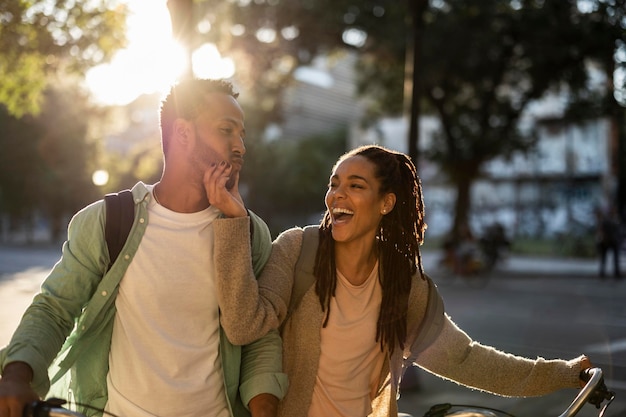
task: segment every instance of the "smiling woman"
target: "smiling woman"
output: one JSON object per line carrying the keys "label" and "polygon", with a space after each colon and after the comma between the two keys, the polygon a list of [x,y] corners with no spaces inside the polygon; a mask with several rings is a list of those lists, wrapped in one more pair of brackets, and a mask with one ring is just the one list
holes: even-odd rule
{"label": "smiling woman", "polygon": [[[87,72],[86,77],[87,86],[98,104],[109,105],[126,105],[142,94],[159,93],[165,94],[173,83],[185,72],[186,60],[184,48],[175,42],[172,36],[171,21],[166,0],[151,1],[139,0],[127,0],[129,9],[128,24],[128,46],[116,54],[111,63],[98,66]],[[234,65],[231,60],[223,58],[212,44],[205,44],[193,53],[193,71],[196,76],[204,78],[230,78],[234,73]]]}

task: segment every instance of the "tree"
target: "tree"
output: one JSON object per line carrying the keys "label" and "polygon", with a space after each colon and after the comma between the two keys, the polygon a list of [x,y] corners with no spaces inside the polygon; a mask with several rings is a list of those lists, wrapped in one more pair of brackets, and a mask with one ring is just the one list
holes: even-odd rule
{"label": "tree", "polygon": [[424,93],[430,107],[434,110],[442,124],[441,132],[429,156],[438,162],[456,186],[455,218],[452,230],[453,235],[468,223],[468,213],[471,207],[471,185],[480,175],[484,163],[498,156],[509,156],[518,151],[529,149],[533,144],[532,136],[522,135],[518,128],[518,120],[530,103],[550,92],[561,91],[570,97],[570,105],[590,96],[588,62],[598,58],[598,48],[614,50],[615,44],[601,35],[614,29],[611,25],[600,26],[595,23],[598,16],[580,10],[576,1],[517,2],[483,1],[475,4],[456,0],[446,2],[449,7],[430,10],[424,40]]}
{"label": "tree", "polygon": [[[530,102],[551,91],[567,91],[572,104],[584,98],[597,104],[589,87],[587,67],[590,60],[613,62],[617,48],[624,48],[624,0],[550,0],[538,2],[529,0],[468,2],[464,0],[442,0],[432,3],[422,13],[417,5],[417,22],[423,22],[421,42],[415,41],[419,60],[419,86],[425,110],[438,115],[442,128],[433,147],[426,156],[438,162],[458,191],[452,233],[466,226],[471,205],[471,185],[480,175],[485,162],[500,156],[510,156],[533,146],[533,138],[518,131],[518,121]],[[359,51],[357,88],[370,104],[367,119],[372,120],[376,116],[400,114],[403,109],[403,90],[407,44],[407,17],[416,13],[409,13],[409,3],[386,0],[351,1],[347,0],[291,0],[222,2],[214,0],[205,0],[200,5],[198,17],[208,31],[196,38],[196,42],[215,42],[221,51],[239,57],[237,78],[256,96],[254,102],[265,114],[264,120],[280,120],[281,107],[280,92],[289,85],[294,70],[322,53],[328,54],[349,48]]]}
{"label": "tree", "polygon": [[409,33],[411,34],[411,38],[407,46],[405,81],[410,87],[410,93],[408,88],[405,88],[405,107],[408,108],[409,123],[408,144],[408,155],[416,164],[419,160],[419,131],[421,112],[421,99],[422,95],[420,86],[421,84],[420,78],[422,65],[422,43],[424,27],[424,15],[428,4],[428,0],[408,0],[409,6],[411,13],[411,23]]}
{"label": "tree", "polygon": [[622,219],[626,214],[626,29],[626,0],[597,1],[588,11],[590,17],[585,40],[588,44],[588,49],[595,52],[595,61],[607,76],[606,93],[598,98],[586,95],[577,98],[575,105],[570,107],[570,118],[579,118],[599,116],[606,116],[610,119],[612,127],[612,145],[616,148],[611,165],[617,178],[617,188],[611,197]]}
{"label": "tree", "polygon": [[29,225],[38,214],[48,221],[52,240],[57,241],[64,230],[69,216],[85,205],[94,201],[101,195],[91,181],[98,144],[89,134],[89,120],[97,116],[91,109],[87,96],[78,94],[77,89],[57,81],[54,88],[45,89],[42,110],[37,116],[27,115],[17,119],[0,106],[0,154],[0,214],[5,215],[14,227]]}
{"label": "tree", "polygon": [[36,181],[42,174],[42,164],[37,151],[37,140],[24,140],[24,138],[35,138],[41,135],[40,127],[33,123],[30,115],[18,120],[7,113],[5,108],[0,106],[0,151],[0,215],[0,225],[5,225],[5,217],[9,224],[9,230],[15,229],[20,225],[27,224],[31,221],[32,215],[36,211],[38,185]]}
{"label": "tree", "polygon": [[29,138],[37,142],[37,151],[42,171],[41,176],[37,178],[39,199],[38,206],[49,222],[52,240],[56,242],[62,235],[66,226],[66,220],[79,209],[101,197],[91,178],[95,168],[96,155],[99,151],[100,142],[89,135],[89,122],[98,117],[98,110],[90,107],[88,95],[76,93],[76,89],[64,87],[60,84],[45,90],[42,110],[35,120],[42,134],[37,138]]}
{"label": "tree", "polygon": [[242,174],[243,191],[247,205],[267,222],[274,236],[286,229],[316,216],[320,219],[325,208],[323,199],[326,191],[331,169],[337,158],[345,152],[346,131],[344,129],[325,135],[316,135],[296,142],[285,139],[262,144],[258,140],[245,144],[253,157],[246,161]]}
{"label": "tree", "polygon": [[[406,51],[406,3],[393,1],[378,1],[356,2],[349,0],[287,0],[263,2],[249,1],[224,2],[217,0],[205,0],[197,3],[196,16],[199,26],[210,30],[203,30],[195,36],[193,49],[206,42],[215,43],[220,51],[236,60],[237,73],[236,78],[246,93],[242,98],[243,104],[252,103],[247,114],[258,113],[253,120],[258,120],[260,129],[272,122],[280,122],[282,117],[282,92],[292,84],[294,71],[300,66],[310,64],[318,55],[329,55],[345,53],[346,49],[357,50],[363,57],[361,66],[378,65],[389,71],[379,71],[380,83],[372,83],[368,88],[377,90],[372,96],[382,97],[382,91],[393,92],[393,98],[384,100],[383,104],[374,103],[372,111],[387,114],[397,114],[403,110],[404,58]],[[402,56],[402,65],[398,66],[397,56]],[[360,90],[365,91],[368,87],[363,83]],[[367,34],[360,28],[368,28]],[[370,62],[365,57],[369,52]]]}
{"label": "tree", "polygon": [[125,29],[126,7],[114,0],[99,0],[87,2],[76,1],[18,0],[0,0],[0,80],[0,103],[6,106],[10,114],[20,117],[26,114],[36,114],[40,111],[43,100],[43,92],[48,84],[48,76],[58,72],[79,73],[90,67],[108,60],[116,50],[125,44]]}

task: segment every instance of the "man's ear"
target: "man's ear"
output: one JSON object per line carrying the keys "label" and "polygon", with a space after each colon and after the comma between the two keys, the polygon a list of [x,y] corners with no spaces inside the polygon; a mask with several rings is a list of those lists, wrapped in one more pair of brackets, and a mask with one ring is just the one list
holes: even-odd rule
{"label": "man's ear", "polygon": [[184,145],[187,145],[191,139],[191,127],[190,122],[181,118],[179,118],[174,121],[173,130],[173,138],[177,141]]}

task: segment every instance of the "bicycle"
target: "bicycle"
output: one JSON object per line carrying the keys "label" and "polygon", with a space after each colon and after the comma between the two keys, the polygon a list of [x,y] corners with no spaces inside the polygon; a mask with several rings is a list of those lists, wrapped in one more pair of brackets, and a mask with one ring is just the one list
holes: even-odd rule
{"label": "bicycle", "polygon": [[[581,377],[587,382],[567,408],[557,417],[573,417],[581,410],[585,403],[589,403],[595,406],[599,410],[599,417],[603,417],[607,408],[615,398],[615,392],[609,391],[604,383],[602,371],[600,368],[591,368],[581,372]],[[454,417],[498,417],[502,416],[511,417],[516,417],[505,411],[489,407],[446,403],[433,405],[422,417],[443,417],[447,416]]]}
{"label": "bicycle", "polygon": [[[23,412],[23,417],[86,417],[85,415],[79,412],[71,410],[63,406],[68,402],[64,400],[56,398],[48,398],[50,399],[35,401],[26,405]],[[103,415],[116,417],[115,415],[96,408],[92,409],[103,412]],[[93,407],[86,406],[86,408],[91,408]]]}
{"label": "bicycle", "polygon": [[442,255],[438,264],[444,280],[449,282],[458,277],[471,287],[480,289],[485,287],[489,282],[493,271],[506,257],[506,253],[510,247],[510,242],[506,237],[503,226],[497,223],[486,228],[483,235],[478,238],[473,238],[470,232],[466,230],[465,234],[455,240],[449,239],[444,241]]}
{"label": "bicycle", "polygon": [[[580,411],[585,403],[593,404],[597,409],[601,409],[598,417],[603,417],[604,413],[615,397],[615,393],[608,390],[604,383],[601,368],[590,368],[581,375],[588,381],[569,406],[559,417],[573,417]],[[458,405],[446,403],[432,406],[423,417],[497,417],[501,416],[516,417],[511,414],[501,410],[482,406]],[[86,417],[82,414],[63,407],[65,401],[57,399],[49,399],[45,401],[37,401],[25,406],[24,417]]]}
{"label": "bicycle", "polygon": [[449,249],[444,251],[444,255],[439,261],[438,266],[442,274],[442,278],[446,283],[450,283],[457,278],[463,280],[469,287],[474,288],[481,289],[487,286],[491,277],[493,265],[489,265],[480,252],[474,253],[466,257],[461,258]]}

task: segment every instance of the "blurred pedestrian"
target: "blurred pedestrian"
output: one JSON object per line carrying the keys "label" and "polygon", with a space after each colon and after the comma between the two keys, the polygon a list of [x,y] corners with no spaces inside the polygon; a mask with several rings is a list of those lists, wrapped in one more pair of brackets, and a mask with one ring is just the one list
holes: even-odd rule
{"label": "blurred pedestrian", "polygon": [[596,209],[596,218],[597,222],[596,233],[596,238],[599,261],[599,277],[603,279],[606,275],[606,265],[607,253],[612,252],[613,268],[613,274],[615,278],[621,279],[620,262],[621,232],[621,226],[619,217],[617,211],[613,205],[609,209],[605,211],[600,208]]}

